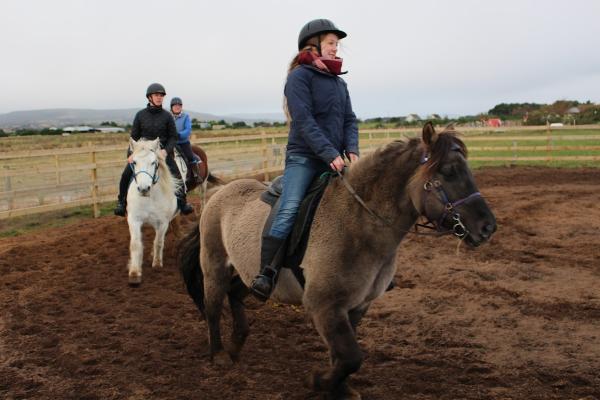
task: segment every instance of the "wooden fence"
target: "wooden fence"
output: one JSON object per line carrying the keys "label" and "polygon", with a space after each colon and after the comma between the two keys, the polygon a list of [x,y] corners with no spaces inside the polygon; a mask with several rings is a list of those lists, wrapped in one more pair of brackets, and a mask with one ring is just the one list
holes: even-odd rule
{"label": "wooden fence", "polygon": [[[99,216],[99,203],[115,200],[118,184],[125,160],[125,145],[94,146],[91,142],[86,146],[77,148],[0,153],[0,219],[92,204],[95,216]],[[548,136],[541,135],[513,136],[467,136],[463,138],[468,145],[471,162],[499,162],[513,165],[521,162],[582,161],[600,161],[600,145],[577,145],[571,143],[583,141],[600,143],[600,135],[567,135],[553,134]],[[283,132],[267,135],[263,134],[213,138],[193,139],[194,144],[201,145],[207,153],[211,170],[214,174],[229,179],[260,175],[265,181],[283,169],[287,133]],[[414,135],[416,131],[407,134],[407,130],[362,130],[361,135],[361,151],[366,154],[385,143],[403,136]],[[582,155],[556,155],[561,152],[586,152]],[[569,145],[555,145],[568,140]],[[491,142],[502,142],[495,145]]]}

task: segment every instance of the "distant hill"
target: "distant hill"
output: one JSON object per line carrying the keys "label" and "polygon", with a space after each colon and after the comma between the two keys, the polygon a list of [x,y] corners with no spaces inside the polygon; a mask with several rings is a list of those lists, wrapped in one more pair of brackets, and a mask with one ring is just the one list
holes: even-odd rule
{"label": "distant hill", "polygon": [[[0,128],[30,128],[35,129],[55,127],[59,128],[72,125],[87,125],[96,126],[105,121],[113,121],[120,125],[131,124],[135,115],[139,108],[123,109],[109,109],[105,110],[89,109],[68,109],[49,109],[18,111],[0,114]],[[277,114],[243,114],[223,116],[186,110],[191,117],[201,121],[214,120],[224,120],[229,123],[243,121],[248,123],[260,121],[272,122],[285,120],[281,114],[281,118],[276,118]]]}

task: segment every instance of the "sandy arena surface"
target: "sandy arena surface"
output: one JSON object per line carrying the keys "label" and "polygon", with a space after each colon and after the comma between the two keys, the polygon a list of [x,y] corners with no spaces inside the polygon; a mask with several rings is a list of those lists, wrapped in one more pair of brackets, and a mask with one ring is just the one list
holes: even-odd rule
{"label": "sandy arena surface", "polygon": [[[366,399],[600,399],[600,169],[491,168],[475,171],[477,183],[498,218],[498,231],[490,243],[474,251],[463,246],[456,255],[456,240],[449,238],[409,237],[402,243],[398,258],[397,287],[376,301],[359,327],[359,340],[367,357],[360,371],[351,378],[351,383]],[[208,361],[206,327],[185,291],[174,261],[176,241],[173,234],[168,234],[164,269],[150,269],[151,228],[145,231],[146,256],[143,286],[134,289],[127,286],[128,230],[125,219],[109,216],[0,241],[0,399],[317,399],[321,396],[304,387],[304,378],[314,369],[323,368],[328,361],[326,349],[301,309],[270,303],[263,306],[252,299],[247,299],[251,333],[238,365],[213,367]],[[226,312],[224,335],[228,335],[230,319]]]}

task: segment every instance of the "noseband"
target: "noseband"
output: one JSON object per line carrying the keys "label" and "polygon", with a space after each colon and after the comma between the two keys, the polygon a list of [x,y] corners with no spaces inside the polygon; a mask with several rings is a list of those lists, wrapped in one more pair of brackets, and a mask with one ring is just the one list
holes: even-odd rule
{"label": "noseband", "polygon": [[451,231],[443,229],[443,223],[448,216],[451,216],[453,226],[451,232],[460,239],[464,239],[468,233],[468,231],[460,218],[460,214],[456,211],[456,207],[460,205],[468,202],[475,198],[481,197],[481,192],[475,192],[463,198],[453,202],[449,200],[449,198],[440,181],[438,180],[428,180],[423,186],[426,195],[422,203],[422,209],[425,210],[425,198],[435,189],[439,194],[438,199],[444,206],[444,210],[439,218],[434,222],[429,216],[425,215],[428,220],[425,224],[416,224],[416,226],[420,226],[425,228],[434,229],[439,232],[449,232]]}
{"label": "noseband", "polygon": [[140,174],[145,174],[149,176],[152,180],[152,185],[156,184],[157,183],[159,179],[159,175],[157,174],[159,165],[158,164],[158,159],[157,161],[154,169],[154,173],[152,174],[145,170],[141,170],[137,172],[135,170],[133,163],[130,163],[129,165],[133,173],[133,178],[135,181],[137,186],[138,183],[137,180],[137,176]]}

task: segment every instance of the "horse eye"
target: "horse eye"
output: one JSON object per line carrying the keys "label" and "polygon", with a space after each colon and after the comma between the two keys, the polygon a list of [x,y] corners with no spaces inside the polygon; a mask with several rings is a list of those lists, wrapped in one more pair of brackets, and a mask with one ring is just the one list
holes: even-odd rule
{"label": "horse eye", "polygon": [[452,177],[456,175],[456,171],[454,167],[452,165],[448,165],[441,168],[440,167],[440,172],[443,176],[448,177]]}

